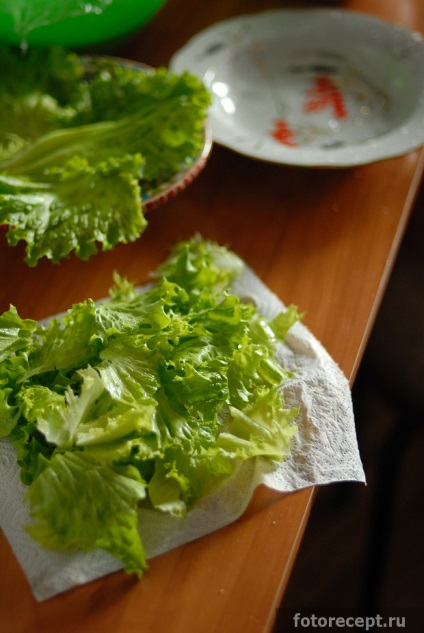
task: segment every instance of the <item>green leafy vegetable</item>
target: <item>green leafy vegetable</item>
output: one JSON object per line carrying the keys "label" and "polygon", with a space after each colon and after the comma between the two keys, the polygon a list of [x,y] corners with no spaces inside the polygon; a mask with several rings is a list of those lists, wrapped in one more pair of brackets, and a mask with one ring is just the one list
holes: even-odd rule
{"label": "green leafy vegetable", "polygon": [[231,285],[244,269],[241,260],[229,250],[197,236],[176,246],[165,263],[153,275],[154,281],[142,293],[117,275],[109,299],[97,304],[90,300],[73,306],[66,315],[45,325],[21,319],[13,307],[0,317],[0,436],[8,436],[16,448],[33,521],[28,528],[32,536],[47,547],[88,550],[100,547],[119,557],[127,571],[141,574],[147,565],[137,526],[139,505],[179,516],[228,477],[243,461],[258,456],[281,461],[289,453],[297,410],[286,407],[279,386],[291,375],[275,360],[275,347],[299,316],[294,306],[268,322],[251,303],[244,303],[231,290]]}
{"label": "green leafy vegetable", "polygon": [[99,244],[105,250],[113,248],[117,243],[135,241],[146,227],[141,202],[142,187],[152,188],[172,177],[198,153],[203,141],[203,127],[210,96],[200,80],[189,73],[177,75],[163,68],[145,72],[101,58],[85,62],[74,54],[59,48],[33,49],[25,55],[0,46],[0,65],[2,69],[2,82],[0,86],[0,222],[9,226],[8,241],[12,246],[22,240],[26,242],[26,262],[33,267],[44,256],[56,262],[73,252],[83,260],[96,253]]}

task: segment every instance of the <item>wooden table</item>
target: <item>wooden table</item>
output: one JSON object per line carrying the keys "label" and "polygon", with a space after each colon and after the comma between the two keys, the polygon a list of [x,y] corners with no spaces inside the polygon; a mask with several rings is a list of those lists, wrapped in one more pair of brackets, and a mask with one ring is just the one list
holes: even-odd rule
{"label": "wooden table", "polygon": [[[216,145],[206,169],[186,191],[149,215],[149,227],[137,242],[96,256],[86,263],[71,257],[57,266],[44,260],[33,270],[23,263],[23,248],[8,248],[4,233],[0,232],[0,312],[13,303],[23,317],[39,319],[66,309],[75,301],[106,296],[115,269],[137,283],[145,282],[148,274],[162,261],[172,244],[197,232],[234,249],[285,303],[294,303],[307,314],[303,320],[353,381],[422,176],[424,165],[424,151],[366,166],[335,170],[313,170],[257,162]],[[4,536],[0,536],[0,630],[5,633],[133,633],[143,631],[163,633],[269,632],[291,571],[312,504],[314,490],[310,489],[286,496],[260,488],[244,516],[230,526],[154,559],[141,583],[118,572],[43,603],[37,604]],[[174,52],[194,33],[218,20],[234,15],[277,6],[326,6],[318,2],[291,3],[268,0],[217,0],[208,4],[194,0],[170,0],[156,19],[119,53],[154,66],[166,65]],[[424,33],[424,4],[419,0],[353,0],[342,3],[326,3],[367,12]]]}

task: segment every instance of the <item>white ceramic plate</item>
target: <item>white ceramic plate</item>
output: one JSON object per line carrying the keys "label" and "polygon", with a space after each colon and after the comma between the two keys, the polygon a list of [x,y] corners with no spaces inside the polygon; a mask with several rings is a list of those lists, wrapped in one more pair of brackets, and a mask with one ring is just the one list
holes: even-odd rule
{"label": "white ceramic plate", "polygon": [[195,36],[171,58],[170,68],[177,72],[188,70],[200,77],[212,93],[213,103],[210,112],[214,140],[238,152],[259,159],[294,165],[331,167],[359,165],[404,154],[424,145],[424,44],[422,35],[364,14],[346,10],[320,9],[290,10],[282,9],[241,16],[213,25]]}
{"label": "white ceramic plate", "polygon": [[[168,200],[174,197],[192,183],[195,178],[199,175],[204,168],[209,158],[212,147],[212,133],[211,122],[207,118],[203,127],[203,142],[198,152],[195,156],[189,158],[187,162],[182,165],[180,170],[168,181],[159,182],[156,187],[150,187],[147,189],[142,186],[142,193],[141,198],[144,211],[149,211],[164,203]],[[119,64],[143,72],[153,72],[152,67],[142,63],[118,57],[102,56],[87,56],[83,58],[88,73],[96,69],[96,64],[105,61],[109,63]]]}

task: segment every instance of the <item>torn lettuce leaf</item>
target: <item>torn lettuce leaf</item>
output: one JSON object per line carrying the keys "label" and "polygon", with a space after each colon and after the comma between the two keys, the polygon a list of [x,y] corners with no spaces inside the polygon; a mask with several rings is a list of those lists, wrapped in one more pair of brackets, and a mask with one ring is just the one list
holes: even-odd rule
{"label": "torn lettuce leaf", "polygon": [[154,281],[140,292],[117,275],[108,300],[97,303],[91,300],[74,305],[63,317],[52,319],[48,326],[21,319],[13,307],[0,318],[0,412],[0,435],[8,436],[16,448],[32,517],[29,533],[46,547],[87,550],[100,547],[121,558],[125,569],[141,575],[146,567],[145,553],[136,527],[139,505],[182,517],[201,497],[215,489],[244,461],[258,456],[279,461],[286,459],[296,427],[293,422],[299,410],[285,405],[280,387],[291,375],[275,358],[276,345],[284,339],[288,326],[299,318],[293,306],[273,320],[266,320],[252,303],[245,303],[231,291],[232,282],[243,272],[243,263],[232,251],[197,236],[176,246],[165,263],[153,275]]}

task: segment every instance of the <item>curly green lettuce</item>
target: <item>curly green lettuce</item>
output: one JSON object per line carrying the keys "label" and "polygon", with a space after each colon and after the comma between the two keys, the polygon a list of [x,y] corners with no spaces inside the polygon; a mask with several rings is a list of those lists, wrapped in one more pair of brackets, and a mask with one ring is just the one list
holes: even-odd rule
{"label": "curly green lettuce", "polygon": [[31,514],[30,535],[46,547],[85,551],[101,548],[118,557],[127,571],[141,575],[148,565],[138,529],[138,508],[142,506],[181,517],[199,500],[231,475],[244,461],[259,457],[283,462],[290,450],[298,410],[286,406],[280,387],[291,375],[275,358],[275,348],[299,317],[293,305],[270,321],[230,291],[233,282],[243,271],[243,262],[229,250],[197,236],[176,246],[165,263],[153,275],[154,280],[142,293],[117,275],[110,299],[99,303],[89,300],[73,306],[63,317],[51,320],[48,325],[21,319],[13,306],[0,317],[0,436],[8,437],[15,446]]}
{"label": "curly green lettuce", "polygon": [[2,69],[2,81],[0,85],[0,223],[8,227],[7,240],[12,246],[23,240],[26,245],[26,262],[34,267],[42,256],[57,262],[72,252],[85,261],[101,247],[104,251],[135,240],[143,233],[147,223],[142,208],[141,195],[143,187],[153,188],[175,176],[184,165],[190,164],[202,146],[206,114],[211,97],[199,79],[187,72],[177,75],[164,68],[143,72],[129,65],[115,63],[107,58],[94,58],[85,61],[73,53],[59,48],[34,49],[25,54],[0,46],[0,65]]}

